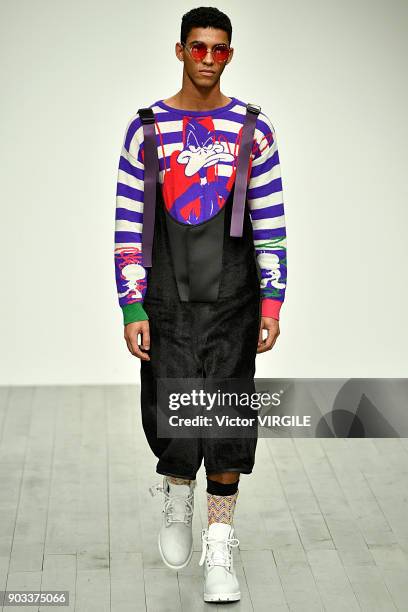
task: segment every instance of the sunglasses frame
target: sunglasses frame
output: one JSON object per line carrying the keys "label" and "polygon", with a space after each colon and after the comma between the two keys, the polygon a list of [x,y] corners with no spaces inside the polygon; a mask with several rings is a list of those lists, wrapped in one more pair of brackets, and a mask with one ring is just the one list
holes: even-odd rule
{"label": "sunglasses frame", "polygon": [[[180,42],[184,49],[187,49],[191,56],[193,60],[197,63],[201,62],[206,56],[209,52],[211,53],[214,60],[218,63],[223,64],[227,62],[230,56],[232,49],[231,47],[227,47],[228,46],[224,43],[216,43],[211,50],[208,46],[205,56],[202,57],[204,58],[199,59],[195,59],[192,54],[191,49],[196,43],[190,44],[192,45],[187,45],[186,43]],[[228,55],[226,59],[224,60],[216,60],[214,57],[214,49],[218,46],[225,46],[228,50]],[[205,45],[204,41],[203,43],[198,43]]]}

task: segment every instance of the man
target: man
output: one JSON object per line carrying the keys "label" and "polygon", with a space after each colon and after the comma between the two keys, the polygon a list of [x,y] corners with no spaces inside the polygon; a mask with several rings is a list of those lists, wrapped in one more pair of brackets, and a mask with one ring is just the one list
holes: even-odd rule
{"label": "man", "polygon": [[[268,117],[258,109],[220,91],[220,77],[233,56],[231,23],[228,17],[216,8],[200,7],[187,12],[182,19],[180,40],[175,47],[176,57],[183,65],[182,87],[173,97],[158,101],[134,115],[127,124],[119,165],[115,233],[115,260],[118,295],[124,318],[124,335],[129,351],[141,360],[141,405],[143,426],[149,445],[159,460],[155,471],[163,475],[163,486],[152,487],[151,492],[162,491],[164,495],[163,521],[159,535],[159,549],[164,562],[173,569],[180,569],[189,563],[192,553],[192,521],[196,472],[204,458],[207,479],[208,528],[203,531],[204,601],[231,601],[240,599],[239,585],[233,565],[232,549],[239,544],[232,527],[240,474],[253,472],[256,436],[227,439],[160,437],[157,431],[157,383],[160,378],[254,378],[256,354],[271,350],[279,334],[279,315],[286,289],[286,234],[279,157],[275,131]],[[145,177],[157,161],[158,167],[153,246],[147,234],[152,231],[152,208],[144,209]],[[248,132],[252,114],[254,120],[249,162],[245,168],[243,131]],[[243,179],[248,180],[244,210],[239,213],[239,193],[234,182]],[[153,145],[145,141],[150,119]]]}

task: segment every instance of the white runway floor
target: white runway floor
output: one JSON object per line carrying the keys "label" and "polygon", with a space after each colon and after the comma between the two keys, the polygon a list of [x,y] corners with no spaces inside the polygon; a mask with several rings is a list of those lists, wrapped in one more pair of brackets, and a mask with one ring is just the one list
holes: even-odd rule
{"label": "white runway floor", "polygon": [[82,612],[169,612],[205,610],[280,611],[378,611],[408,610],[408,439],[259,439],[254,474],[242,475],[234,524],[241,545],[234,553],[243,599],[235,604],[205,604],[202,600],[202,568],[197,565],[201,551],[200,531],[207,523],[204,468],[199,471],[194,522],[195,551],[190,566],[177,573],[163,566],[157,548],[157,534],[161,519],[162,496],[151,497],[147,487],[162,479],[155,471],[156,460],[148,446],[141,426],[138,386],[40,387],[0,388],[0,590],[69,590],[70,607],[30,607],[26,610],[74,610]]}

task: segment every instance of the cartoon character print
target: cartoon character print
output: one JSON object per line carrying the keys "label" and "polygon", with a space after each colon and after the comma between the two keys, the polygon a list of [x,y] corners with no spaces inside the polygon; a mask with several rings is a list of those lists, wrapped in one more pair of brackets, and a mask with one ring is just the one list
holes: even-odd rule
{"label": "cartoon character print", "polygon": [[279,256],[275,253],[265,252],[261,252],[257,257],[260,268],[264,270],[265,277],[262,280],[261,288],[272,287],[278,289],[282,289],[286,287],[286,283],[280,281],[281,277],[280,262]]}
{"label": "cartoon character print", "polygon": [[[199,120],[194,117],[183,117],[183,141],[184,145],[182,151],[173,151],[170,157],[170,169],[165,168],[163,184],[163,195],[167,210],[177,220],[186,224],[199,224],[209,219],[216,214],[225,203],[233,181],[233,176],[227,177],[221,177],[217,175],[217,166],[219,162],[230,164],[235,162],[235,155],[227,150],[229,144],[226,137],[220,134],[217,140],[211,117],[204,117]],[[225,144],[220,142],[220,137],[225,140]]]}
{"label": "cartoon character print", "polygon": [[256,248],[256,255],[258,263],[261,269],[261,286],[263,297],[278,298],[286,287],[287,262],[286,257],[286,236],[280,236],[258,244]]}
{"label": "cartoon character print", "polygon": [[146,288],[146,271],[142,264],[142,253],[140,249],[135,247],[118,247],[114,251],[116,263],[115,269],[116,271],[118,287],[123,290],[118,292],[120,303],[129,304],[143,299]]}

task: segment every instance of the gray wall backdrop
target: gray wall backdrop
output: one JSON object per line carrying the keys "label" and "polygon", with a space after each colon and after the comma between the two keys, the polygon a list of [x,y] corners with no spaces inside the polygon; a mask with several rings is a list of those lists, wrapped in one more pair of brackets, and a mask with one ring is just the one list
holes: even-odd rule
{"label": "gray wall backdrop", "polygon": [[[281,312],[281,334],[273,350],[257,358],[257,377],[383,377],[407,376],[408,313],[407,270],[407,80],[406,75],[408,7],[406,0],[278,2],[213,1],[213,5],[228,13],[233,23],[234,58],[223,74],[221,92],[260,104],[275,126],[280,151],[288,237],[288,280],[286,300]],[[200,3],[158,1],[146,4],[129,0],[1,0],[0,75],[2,88],[0,121],[1,223],[1,353],[0,384],[78,384],[139,382],[139,361],[127,352],[114,278],[113,231],[117,166],[126,123],[139,107],[172,95],[180,89],[182,65],[174,55],[182,14]]]}

